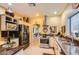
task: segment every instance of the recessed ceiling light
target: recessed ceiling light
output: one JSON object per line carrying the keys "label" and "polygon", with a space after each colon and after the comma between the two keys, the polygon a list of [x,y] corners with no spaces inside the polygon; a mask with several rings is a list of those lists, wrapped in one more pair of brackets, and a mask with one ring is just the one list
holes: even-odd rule
{"label": "recessed ceiling light", "polygon": [[54,14],[57,14],[57,11],[55,11]]}
{"label": "recessed ceiling light", "polygon": [[36,13],[36,16],[39,16],[39,13]]}
{"label": "recessed ceiling light", "polygon": [[8,3],[9,6],[12,6],[12,3]]}

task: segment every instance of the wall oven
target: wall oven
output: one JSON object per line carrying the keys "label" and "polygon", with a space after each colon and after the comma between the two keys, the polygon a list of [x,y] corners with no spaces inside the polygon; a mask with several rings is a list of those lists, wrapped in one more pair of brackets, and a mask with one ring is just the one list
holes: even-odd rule
{"label": "wall oven", "polygon": [[6,22],[6,29],[10,31],[17,31],[18,29],[18,27],[16,23],[8,22]]}

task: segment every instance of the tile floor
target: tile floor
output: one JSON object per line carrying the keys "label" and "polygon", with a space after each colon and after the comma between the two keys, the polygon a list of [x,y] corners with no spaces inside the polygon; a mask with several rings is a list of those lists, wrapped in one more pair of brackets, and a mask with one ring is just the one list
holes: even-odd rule
{"label": "tile floor", "polygon": [[43,53],[54,54],[54,53],[53,49],[49,48],[51,49],[41,48],[38,46],[30,46],[24,50],[24,54],[27,55],[43,55]]}

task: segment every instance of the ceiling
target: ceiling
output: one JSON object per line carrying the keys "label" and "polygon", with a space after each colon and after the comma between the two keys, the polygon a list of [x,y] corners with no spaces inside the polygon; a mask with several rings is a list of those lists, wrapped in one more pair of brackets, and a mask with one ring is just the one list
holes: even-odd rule
{"label": "ceiling", "polygon": [[[60,15],[65,9],[68,5],[69,4],[63,3],[36,3],[36,6],[29,6],[29,4],[27,3],[12,3],[11,8],[12,6],[13,11],[17,12],[17,13],[22,15],[25,16],[30,16],[30,17],[38,15],[41,16],[39,15],[44,15],[51,16]],[[6,8],[8,8],[9,5],[6,3],[0,3],[0,6],[2,6]],[[57,12],[57,14],[54,14],[54,12]]]}

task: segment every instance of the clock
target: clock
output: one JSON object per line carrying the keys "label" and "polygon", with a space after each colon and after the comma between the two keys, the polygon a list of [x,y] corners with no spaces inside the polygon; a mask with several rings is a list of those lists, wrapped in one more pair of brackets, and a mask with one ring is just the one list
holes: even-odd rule
{"label": "clock", "polygon": [[77,9],[79,7],[79,3],[72,3],[72,7],[73,9]]}

